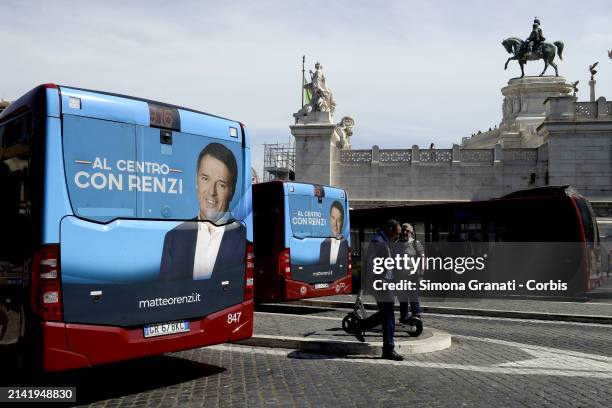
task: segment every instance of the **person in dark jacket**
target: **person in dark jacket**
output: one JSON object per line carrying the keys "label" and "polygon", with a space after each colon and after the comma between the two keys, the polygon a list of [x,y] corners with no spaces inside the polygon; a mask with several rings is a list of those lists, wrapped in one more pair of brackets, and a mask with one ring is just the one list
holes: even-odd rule
{"label": "person in dark jacket", "polygon": [[[394,304],[394,293],[389,291],[379,292],[376,296],[378,311],[367,318],[360,322],[360,326],[355,335],[359,341],[365,341],[364,334],[365,330],[370,329],[382,323],[383,339],[383,351],[382,358],[399,361],[403,360],[402,356],[395,352],[394,347],[394,333],[395,327]],[[372,276],[374,275],[374,258],[391,258],[391,250],[390,246],[398,237],[401,231],[399,223],[392,219],[387,221],[384,227],[374,236],[369,245],[366,257],[366,272]],[[380,277],[386,281],[393,281],[393,270],[386,270]]]}

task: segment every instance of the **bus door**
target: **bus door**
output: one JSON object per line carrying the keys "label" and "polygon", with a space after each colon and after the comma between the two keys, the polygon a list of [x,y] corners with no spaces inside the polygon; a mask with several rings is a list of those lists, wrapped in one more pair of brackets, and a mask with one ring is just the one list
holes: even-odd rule
{"label": "bus door", "polygon": [[283,192],[283,186],[279,181],[269,183],[260,183],[253,186],[253,204],[254,216],[253,220],[255,247],[255,298],[260,301],[274,301],[282,299],[282,282],[286,275],[283,264],[287,251],[285,247],[284,222],[285,217],[284,210],[285,198]]}
{"label": "bus door", "polygon": [[293,280],[310,284],[317,289],[328,288],[330,283],[347,276],[350,272],[349,267],[350,231],[346,193],[343,190],[314,185],[286,183],[288,207],[286,227],[286,239],[290,250],[291,262],[291,276]]}
{"label": "bus door", "polygon": [[[122,326],[132,326],[158,322],[186,321],[192,318],[201,318],[210,314],[242,303],[245,295],[245,267],[247,232],[244,220],[248,217],[243,201],[245,194],[245,152],[240,141],[230,139],[226,122],[215,127],[214,122],[225,121],[217,118],[211,119],[211,137],[168,128],[163,129],[68,114],[63,114],[63,138],[64,162],[68,194],[75,215],[63,217],[60,227],[60,254],[64,321],[68,323],[83,323]],[[214,183],[214,192],[200,190],[197,173],[198,160],[204,149],[215,145],[217,159],[205,159],[215,156],[208,153],[200,163],[208,163],[206,180],[214,178],[221,161],[224,181]],[[201,214],[215,222],[199,221]],[[220,139],[219,127],[225,131],[225,139]],[[206,241],[211,245],[198,247],[197,243]],[[178,116],[176,108],[171,114]]]}

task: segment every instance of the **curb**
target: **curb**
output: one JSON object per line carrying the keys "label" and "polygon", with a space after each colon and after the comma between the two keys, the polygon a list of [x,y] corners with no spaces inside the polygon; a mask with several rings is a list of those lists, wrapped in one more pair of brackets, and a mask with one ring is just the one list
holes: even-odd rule
{"label": "curb", "polygon": [[[587,323],[612,324],[612,316],[563,314],[553,313],[530,312],[511,310],[486,309],[464,308],[433,306],[421,306],[421,310],[426,313],[478,316],[523,319]],[[291,302],[292,305],[301,306],[353,309],[354,302],[321,300],[299,300]],[[364,307],[369,310],[377,310],[375,303],[365,303]],[[284,306],[290,306],[289,303]],[[399,306],[395,306],[396,310]]]}
{"label": "curb", "polygon": [[[382,342],[369,342],[361,343],[356,341],[352,341],[329,339],[312,339],[312,338],[259,335],[254,334],[251,338],[234,343],[250,346],[291,349],[341,355],[357,355],[380,356],[382,353]],[[396,341],[395,348],[398,353],[404,355],[426,353],[447,349],[451,346],[451,335],[445,331],[429,328],[425,328],[422,335],[418,338],[411,339],[406,341]]]}

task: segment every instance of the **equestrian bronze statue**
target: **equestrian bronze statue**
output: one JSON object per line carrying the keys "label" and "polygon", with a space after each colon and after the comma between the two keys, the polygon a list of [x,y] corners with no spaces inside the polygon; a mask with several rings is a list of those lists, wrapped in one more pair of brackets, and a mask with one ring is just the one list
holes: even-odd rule
{"label": "equestrian bronze statue", "polygon": [[562,53],[564,45],[560,40],[553,43],[544,42],[545,39],[540,25],[540,21],[536,17],[533,24],[531,34],[525,41],[516,37],[512,37],[505,39],[502,43],[507,52],[514,55],[506,61],[504,69],[507,69],[508,63],[512,60],[518,60],[521,70],[521,78],[524,77],[524,65],[529,61],[543,59],[545,66],[540,76],[544,75],[549,65],[553,66],[555,70],[555,75],[558,76],[558,68],[554,61],[556,53],[562,61]]}

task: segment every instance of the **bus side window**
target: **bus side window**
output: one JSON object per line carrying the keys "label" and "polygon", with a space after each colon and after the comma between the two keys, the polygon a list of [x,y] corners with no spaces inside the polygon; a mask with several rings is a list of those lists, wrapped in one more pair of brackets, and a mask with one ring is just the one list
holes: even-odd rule
{"label": "bus side window", "polygon": [[30,114],[24,114],[13,120],[0,126],[0,130],[2,150],[2,161],[0,161],[0,191],[2,191],[2,198],[0,202],[0,223],[3,227],[4,234],[0,234],[0,276],[5,272],[10,273],[20,273],[19,269],[23,264],[29,245],[30,230],[31,224],[29,223],[30,209],[28,184],[29,152],[28,148],[30,127]]}

